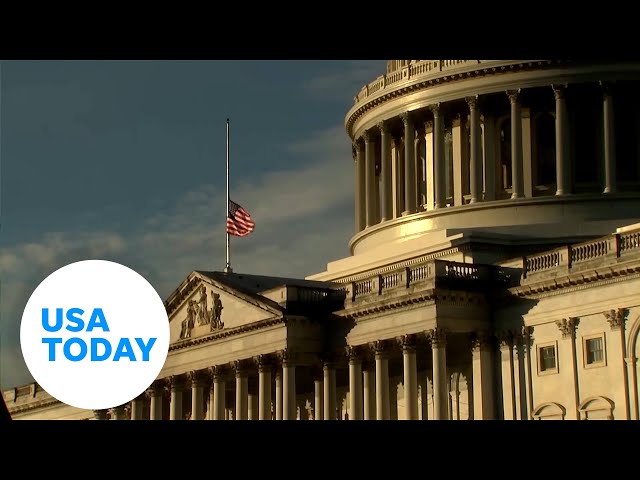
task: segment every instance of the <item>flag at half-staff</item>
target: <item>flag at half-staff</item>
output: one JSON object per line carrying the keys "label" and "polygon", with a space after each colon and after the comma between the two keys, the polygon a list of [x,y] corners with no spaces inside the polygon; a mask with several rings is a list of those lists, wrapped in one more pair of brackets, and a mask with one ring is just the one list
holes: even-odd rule
{"label": "flag at half-staff", "polygon": [[250,215],[243,207],[229,199],[229,209],[227,217],[227,233],[234,236],[243,237],[248,235],[255,230],[255,224]]}

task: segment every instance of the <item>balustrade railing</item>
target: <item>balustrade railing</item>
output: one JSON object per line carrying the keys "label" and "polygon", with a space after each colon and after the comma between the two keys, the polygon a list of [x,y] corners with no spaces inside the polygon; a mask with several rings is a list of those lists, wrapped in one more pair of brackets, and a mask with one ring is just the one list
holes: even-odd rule
{"label": "balustrade railing", "polygon": [[640,254],[640,230],[621,234],[617,234],[587,242],[558,248],[554,250],[524,257],[522,261],[522,268],[485,265],[477,265],[439,260],[430,260],[423,263],[401,268],[351,283],[348,290],[352,302],[359,298],[376,296],[407,289],[420,282],[434,280],[434,286],[441,281],[477,281],[480,289],[487,287],[484,283],[493,282],[497,285],[510,286],[517,284],[520,276],[526,280],[529,275],[556,270],[564,274],[569,273],[574,265],[608,257],[623,257],[628,254]]}
{"label": "balustrade railing", "polygon": [[477,68],[479,64],[485,67],[494,67],[509,65],[520,62],[515,60],[423,60],[400,68],[390,73],[381,76],[363,87],[354,98],[355,105],[368,97],[388,88],[393,88],[399,83],[403,81],[412,80],[411,81],[438,77],[450,71],[456,74]]}

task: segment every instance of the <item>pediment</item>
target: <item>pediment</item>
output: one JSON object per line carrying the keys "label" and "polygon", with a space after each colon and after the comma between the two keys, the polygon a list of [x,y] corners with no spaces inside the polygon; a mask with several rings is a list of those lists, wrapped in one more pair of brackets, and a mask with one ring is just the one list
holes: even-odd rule
{"label": "pediment", "polygon": [[170,323],[170,344],[235,329],[239,327],[260,321],[281,316],[282,312],[278,305],[271,301],[256,294],[247,294],[222,283],[211,279],[197,272],[193,272],[169,298],[165,303]]}

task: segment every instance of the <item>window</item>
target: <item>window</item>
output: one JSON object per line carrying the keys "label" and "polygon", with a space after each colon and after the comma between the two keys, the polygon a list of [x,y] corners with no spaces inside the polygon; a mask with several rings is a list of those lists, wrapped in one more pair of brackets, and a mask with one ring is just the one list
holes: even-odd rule
{"label": "window", "polygon": [[542,375],[558,373],[557,344],[556,342],[549,342],[551,343],[540,344],[537,346],[538,366],[538,374]]}
{"label": "window", "polygon": [[541,355],[541,371],[551,370],[556,368],[556,362],[555,349],[552,345],[547,347],[543,347],[540,349]]}
{"label": "window", "polygon": [[584,364],[585,368],[597,367],[606,365],[606,354],[604,333],[598,333],[600,334],[585,336],[583,340]]}

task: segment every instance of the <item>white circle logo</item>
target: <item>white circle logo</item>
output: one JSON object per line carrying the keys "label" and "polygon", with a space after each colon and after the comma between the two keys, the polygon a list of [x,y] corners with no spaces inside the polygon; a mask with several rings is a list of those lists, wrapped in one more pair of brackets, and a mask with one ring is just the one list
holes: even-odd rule
{"label": "white circle logo", "polygon": [[114,262],[99,260],[88,260],[70,264],[55,271],[42,281],[28,300],[22,317],[20,335],[22,352],[28,369],[43,389],[59,401],[74,407],[93,410],[113,408],[125,404],[144,392],[158,376],[166,360],[169,344],[169,323],[164,304],[155,290],[141,275],[127,267]]}

